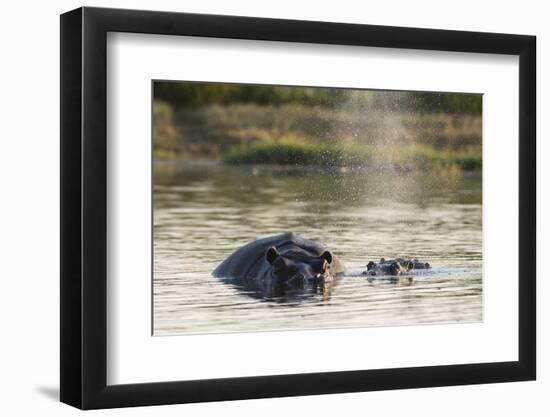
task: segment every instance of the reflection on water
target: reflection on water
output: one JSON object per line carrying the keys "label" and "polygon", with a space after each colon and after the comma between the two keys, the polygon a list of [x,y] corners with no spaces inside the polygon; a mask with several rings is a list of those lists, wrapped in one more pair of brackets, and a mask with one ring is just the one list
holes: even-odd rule
{"label": "reflection on water", "polygon": [[[214,164],[155,162],[154,213],[154,335],[212,332],[248,331],[471,321],[482,320],[482,236],[481,175],[461,176],[445,174],[391,175],[363,171],[337,172],[269,167],[227,167]],[[322,244],[335,253],[348,269],[344,277],[328,289],[318,289],[308,296],[267,301],[210,275],[211,271],[236,249],[256,238],[291,231]],[[434,269],[414,272],[413,279],[368,279],[360,274],[368,261],[399,256],[413,256],[429,262]]]}

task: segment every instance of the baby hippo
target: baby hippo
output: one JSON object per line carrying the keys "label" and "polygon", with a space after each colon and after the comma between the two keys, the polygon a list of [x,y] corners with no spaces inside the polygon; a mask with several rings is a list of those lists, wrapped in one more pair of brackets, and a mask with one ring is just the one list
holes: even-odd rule
{"label": "baby hippo", "polygon": [[416,258],[413,259],[409,258],[399,258],[388,260],[381,258],[379,263],[372,262],[372,261],[367,264],[367,270],[363,272],[364,275],[375,276],[399,276],[412,270],[425,269],[430,269],[431,267],[429,263],[420,261]]}
{"label": "baby hippo", "polygon": [[431,266],[428,262],[424,262],[420,261],[416,258],[412,259],[413,260],[409,259],[397,258],[398,261],[403,262],[407,261],[411,263],[412,267],[410,268],[414,270],[421,269],[429,269],[432,267]]}
{"label": "baby hippo", "polygon": [[379,264],[371,261],[367,264],[367,270],[363,272],[364,275],[375,276],[397,276],[407,272],[411,270],[413,266],[413,262],[401,258],[389,260],[385,260],[384,258],[381,258]]}

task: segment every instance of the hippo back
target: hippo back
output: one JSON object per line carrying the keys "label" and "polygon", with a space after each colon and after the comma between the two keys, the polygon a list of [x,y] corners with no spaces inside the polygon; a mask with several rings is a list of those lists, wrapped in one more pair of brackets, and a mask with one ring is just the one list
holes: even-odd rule
{"label": "hippo back", "polygon": [[[270,265],[266,259],[265,255],[267,250],[271,247],[275,247],[280,253],[288,250],[301,251],[312,256],[319,256],[327,249],[316,243],[298,236],[293,233],[286,233],[284,234],[268,237],[254,241],[245,245],[237,250],[220,264],[212,273],[213,277],[226,278],[238,278],[242,279],[251,278],[257,278],[261,277],[268,272]],[[331,269],[333,274],[338,274],[344,272],[344,266],[333,253],[333,260],[331,264]]]}

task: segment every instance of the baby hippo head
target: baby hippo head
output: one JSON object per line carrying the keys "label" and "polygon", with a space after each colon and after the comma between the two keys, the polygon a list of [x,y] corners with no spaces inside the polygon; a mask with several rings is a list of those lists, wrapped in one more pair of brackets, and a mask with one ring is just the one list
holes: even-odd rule
{"label": "baby hippo head", "polygon": [[320,280],[331,276],[330,268],[333,258],[332,254],[328,251],[323,252],[319,257],[302,252],[291,250],[280,252],[274,247],[270,247],[266,252],[265,256],[267,261],[271,266],[271,273],[278,281],[287,283],[294,282],[302,282],[312,280]]}
{"label": "baby hippo head", "polygon": [[409,271],[412,269],[412,263],[408,261],[400,260],[386,260],[382,258],[379,263],[369,262],[367,265],[367,269],[366,274],[373,276],[395,276],[400,275]]}
{"label": "baby hippo head", "polygon": [[431,265],[427,262],[422,262],[415,258],[411,261],[412,265],[412,269],[431,269]]}

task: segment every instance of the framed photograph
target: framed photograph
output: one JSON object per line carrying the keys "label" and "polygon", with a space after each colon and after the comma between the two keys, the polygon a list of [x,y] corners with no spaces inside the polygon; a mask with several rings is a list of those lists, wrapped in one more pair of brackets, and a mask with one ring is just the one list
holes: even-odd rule
{"label": "framed photograph", "polygon": [[82,8],[61,15],[61,401],[85,409],[534,380],[536,375],[535,37],[531,36],[227,16],[93,8]]}

